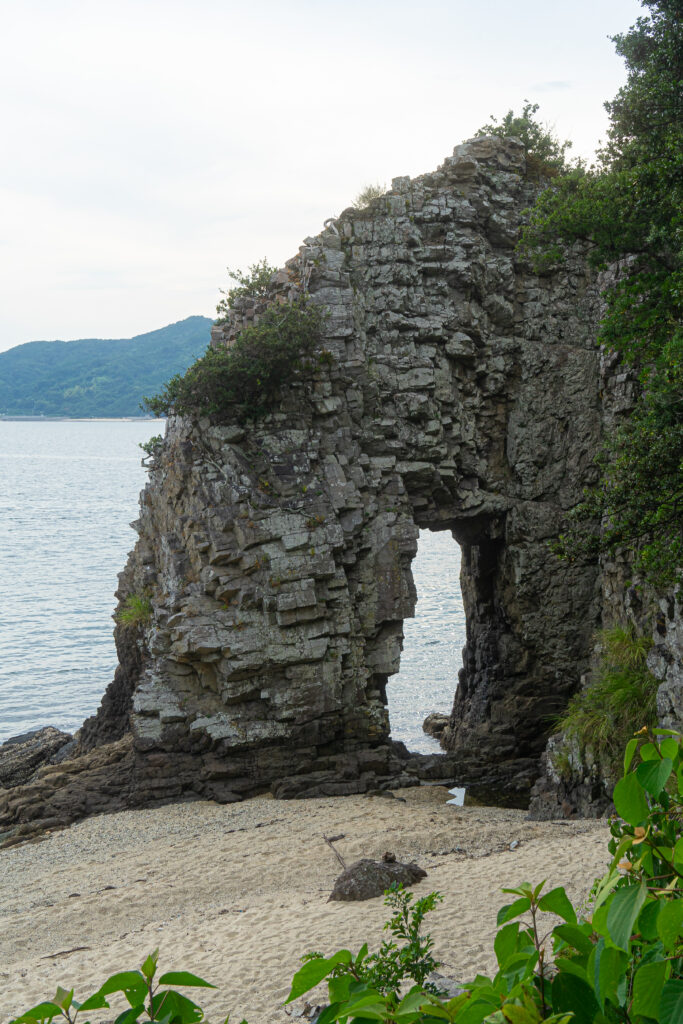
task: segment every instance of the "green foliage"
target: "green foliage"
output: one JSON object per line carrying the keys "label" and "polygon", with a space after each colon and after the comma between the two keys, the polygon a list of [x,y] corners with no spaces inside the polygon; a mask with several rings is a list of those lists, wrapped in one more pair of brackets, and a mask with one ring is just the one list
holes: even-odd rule
{"label": "green foliage", "polygon": [[[636,572],[658,589],[680,582],[683,560],[683,263],[683,111],[683,23],[680,0],[644,0],[650,16],[638,20],[628,33],[615,37],[617,52],[625,58],[629,80],[607,107],[610,119],[609,137],[597,167],[584,174],[572,173],[558,180],[540,195],[520,244],[540,272],[561,259],[564,245],[580,240],[590,244],[590,260],[597,268],[619,263],[619,274],[606,293],[607,308],[598,340],[621,355],[637,371],[641,396],[629,421],[606,439],[598,462],[600,481],[573,515],[560,547],[566,557],[594,557],[597,552],[615,553],[621,546],[634,551]],[[596,534],[589,526],[597,521],[603,528]]]}
{"label": "green foliage", "polygon": [[91,417],[117,417],[140,416],[140,404],[143,394],[156,392],[172,374],[184,371],[205,350],[209,340],[212,321],[208,318],[195,316],[164,328],[129,339],[112,340],[96,339],[69,341],[37,341],[18,346],[0,354],[0,415],[15,416]]}
{"label": "green foliage", "polygon": [[79,1004],[74,998],[74,990],[65,990],[59,986],[53,1000],[37,1004],[10,1024],[36,1024],[61,1019],[69,1024],[73,1024],[80,1015],[87,1015],[94,1010],[109,1009],[111,995],[117,995],[125,999],[130,1007],[116,1017],[115,1024],[134,1024],[139,1021],[155,1021],[161,1024],[197,1024],[204,1019],[204,1014],[200,1007],[173,988],[160,989],[160,985],[169,986],[215,988],[215,986],[188,972],[167,972],[156,980],[158,949],[146,958],[139,971],[125,971],[114,974],[92,995]]}
{"label": "green foliage", "polygon": [[229,311],[238,299],[247,297],[257,299],[266,299],[270,279],[277,269],[269,264],[268,260],[264,258],[249,267],[246,273],[239,270],[228,270],[228,276],[239,283],[230,289],[220,289],[223,298],[219,302],[216,308],[219,323],[225,322]]}
{"label": "green foliage", "polygon": [[491,121],[482,127],[475,133],[475,137],[492,135],[504,138],[516,137],[524,144],[527,157],[529,173],[535,176],[553,177],[568,170],[569,166],[565,156],[566,152],[573,144],[568,140],[561,142],[548,126],[543,124],[536,119],[535,115],[539,108],[538,104],[533,104],[526,100],[521,113],[516,115],[511,108],[500,121],[491,115]]}
{"label": "green foliage", "polygon": [[[680,1024],[683,1019],[683,736],[658,728],[629,739],[624,755],[623,774],[613,793],[618,817],[611,822],[611,867],[593,886],[591,915],[578,917],[564,889],[526,883],[502,890],[513,898],[499,910],[494,948],[498,968],[494,976],[477,975],[455,998],[445,999],[425,986],[426,976],[436,964],[431,955],[432,940],[419,934],[423,919],[440,897],[434,892],[412,904],[413,895],[398,889],[388,890],[386,902],[395,911],[386,926],[405,946],[386,941],[373,956],[364,945],[356,956],[342,949],[328,957],[311,953],[294,977],[288,1003],[327,980],[330,1002],[317,1019],[317,1024],[384,1022],[388,1024],[590,1024]],[[54,1000],[38,1004],[11,1024],[35,1024],[60,1018],[74,1024],[77,1013],[108,1008],[108,996],[121,992],[131,1008],[118,1016],[114,1024],[132,1024],[142,1018],[170,1024],[195,1024],[203,1019],[203,1010],[179,993],[154,986],[157,952],[146,959],[140,971],[115,974],[83,1004],[74,1003],[72,990],[58,989]],[[162,974],[157,985],[204,986],[208,984],[186,971]],[[614,640],[635,664],[639,659],[631,640]],[[399,985],[407,979],[416,982],[406,993]]]}
{"label": "green foliage", "polygon": [[139,594],[131,594],[125,600],[123,604],[116,614],[116,620],[121,626],[131,628],[145,625],[151,620],[152,614],[152,606],[148,596]]}
{"label": "green foliage", "polygon": [[374,184],[370,184],[366,186],[358,193],[353,202],[353,206],[359,210],[363,210],[367,208],[372,201],[384,195],[386,191],[386,185],[379,183]]}
{"label": "green foliage", "polygon": [[[589,747],[604,769],[617,776],[620,768],[622,750],[635,730],[643,726],[650,728],[656,723],[656,698],[658,682],[646,668],[646,659],[653,642],[647,637],[637,637],[632,627],[619,627],[601,632],[599,639],[603,652],[596,680],[573,696],[567,708],[557,723],[557,729],[569,744],[576,744],[582,750]],[[561,771],[571,766],[561,763],[567,748],[563,742],[554,758],[555,766]]]}
{"label": "green foliage", "polygon": [[323,316],[320,309],[305,298],[290,304],[274,304],[265,310],[256,323],[245,328],[230,348],[209,349],[184,375],[175,375],[160,394],[144,400],[146,408],[158,416],[170,413],[193,416],[204,415],[212,417],[216,422],[224,422],[234,418],[241,422],[267,414],[271,410],[284,385],[290,384],[299,374],[311,371],[324,356],[316,356]]}
{"label": "green foliage", "polygon": [[140,442],[138,446],[147,456],[153,457],[163,443],[163,436],[159,434],[151,437],[145,442]]}
{"label": "green foliage", "polygon": [[[600,482],[585,493],[583,501],[570,512],[565,529],[556,547],[558,553],[572,560],[581,557],[595,557],[603,551],[614,557],[622,548],[632,548],[634,571],[656,587],[662,588],[677,584],[683,564],[683,350],[683,333],[662,349],[657,367],[652,369],[645,389],[631,416],[607,441],[597,461],[600,472]],[[603,525],[599,532],[591,528],[596,521]]]}
{"label": "green foliage", "polygon": [[[288,1003],[308,991],[326,977],[330,977],[329,985],[331,1003],[339,1002],[341,996],[347,999],[352,989],[359,985],[398,1004],[400,985],[407,979],[423,987],[425,991],[436,991],[435,987],[427,982],[428,975],[439,966],[432,955],[433,941],[430,935],[421,935],[421,927],[425,916],[443,898],[439,893],[433,892],[413,902],[413,894],[403,890],[402,886],[393,885],[385,894],[385,905],[393,910],[392,918],[383,927],[391,932],[393,940],[384,940],[378,952],[370,954],[365,944],[354,959],[348,951],[340,951],[329,959],[318,953],[310,954],[304,958],[304,965],[294,977]],[[395,940],[404,940],[400,947]]]}

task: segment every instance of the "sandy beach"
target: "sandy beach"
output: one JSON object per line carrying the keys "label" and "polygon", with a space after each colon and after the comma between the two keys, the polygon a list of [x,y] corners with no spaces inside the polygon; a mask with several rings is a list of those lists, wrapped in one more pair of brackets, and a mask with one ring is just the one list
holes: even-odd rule
{"label": "sandy beach", "polygon": [[[608,865],[608,830],[605,821],[527,822],[523,811],[447,805],[448,792],[439,786],[400,791],[395,799],[361,796],[286,802],[265,797],[225,806],[204,802],[177,804],[151,810],[129,811],[89,819],[36,842],[0,851],[0,1021],[4,1022],[53,994],[57,984],[76,989],[76,999],[91,994],[113,971],[135,969],[149,952],[159,946],[161,969],[187,969],[217,985],[217,990],[193,990],[211,1021],[246,1018],[250,1024],[281,1024],[289,1019],[282,1006],[301,955],[313,949],[328,954],[343,946],[355,952],[364,942],[377,949],[388,913],[381,898],[359,903],[327,903],[340,866],[321,836],[345,835],[335,844],[347,863],[391,851],[402,861],[415,860],[429,875],[413,889],[417,896],[438,889],[445,899],[427,919],[443,974],[462,980],[492,968],[496,912],[507,899],[500,891],[503,886],[548,879],[548,886],[564,884],[576,906],[585,901],[592,882]],[[114,1019],[105,1009],[91,1019]]]}

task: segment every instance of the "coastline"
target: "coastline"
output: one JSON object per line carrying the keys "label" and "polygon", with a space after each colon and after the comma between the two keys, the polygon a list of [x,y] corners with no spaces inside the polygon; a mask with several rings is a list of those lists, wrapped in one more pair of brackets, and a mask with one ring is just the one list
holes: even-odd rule
{"label": "coastline", "polygon": [[326,903],[340,867],[321,836],[345,834],[336,846],[348,864],[363,856],[378,858],[388,849],[403,861],[416,860],[429,876],[413,888],[417,897],[438,889],[445,898],[424,924],[433,937],[442,973],[462,981],[492,967],[496,912],[508,899],[499,889],[526,881],[565,885],[576,906],[584,902],[595,877],[603,873],[608,863],[606,821],[527,822],[524,811],[447,805],[448,790],[435,785],[400,791],[395,798],[352,796],[284,802],[261,796],[237,804],[221,805],[201,801],[89,818],[36,842],[1,851],[0,894],[0,1022],[4,1022],[55,992],[56,985],[75,986],[77,999],[90,994],[114,971],[137,968],[147,954],[159,946],[161,970],[187,969],[218,986],[193,993],[211,1020],[229,1013],[252,1024],[279,1024],[290,1019],[281,1007],[302,954],[315,949],[328,954],[343,946],[355,952],[366,940],[372,950],[381,944],[387,912],[381,897],[360,903]]}

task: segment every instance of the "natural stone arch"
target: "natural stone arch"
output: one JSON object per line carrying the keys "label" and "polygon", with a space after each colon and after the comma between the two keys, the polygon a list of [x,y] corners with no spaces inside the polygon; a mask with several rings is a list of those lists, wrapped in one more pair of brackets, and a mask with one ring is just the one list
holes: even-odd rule
{"label": "natural stone arch", "polygon": [[[328,311],[323,342],[334,358],[310,380],[292,385],[270,417],[248,428],[172,419],[140,504],[139,541],[121,578],[119,597],[142,591],[152,593],[153,621],[135,645],[143,666],[121,667],[119,686],[133,692],[134,786],[137,801],[197,793],[230,800],[270,786],[278,797],[356,792],[387,781],[409,784],[423,767],[401,759],[389,738],[385,682],[399,667],[403,619],[414,614],[415,592],[410,569],[418,528],[451,529],[463,550],[462,586],[467,618],[467,648],[446,740],[453,777],[524,803],[553,714],[563,708],[587,661],[596,615],[595,568],[559,563],[548,549],[566,510],[579,500],[601,430],[595,327],[596,292],[579,253],[548,277],[538,277],[514,254],[520,213],[534,199],[521,144],[489,138],[465,143],[435,174],[394,180],[392,190],[363,211],[349,210],[306,244],[274,281],[272,297],[296,295],[303,288]],[[214,329],[214,344],[224,344],[258,311],[243,305],[227,327]]]}

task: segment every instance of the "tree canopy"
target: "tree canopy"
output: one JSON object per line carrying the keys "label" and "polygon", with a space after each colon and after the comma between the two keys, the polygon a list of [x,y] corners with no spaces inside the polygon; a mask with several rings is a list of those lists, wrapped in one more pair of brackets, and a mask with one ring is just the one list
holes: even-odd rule
{"label": "tree canopy", "polygon": [[[522,247],[540,270],[561,259],[562,245],[579,240],[588,243],[591,263],[598,268],[611,267],[613,279],[605,293],[607,306],[598,341],[618,353],[637,373],[639,396],[631,416],[607,438],[599,460],[601,479],[575,511],[560,548],[567,557],[632,548],[636,573],[659,588],[680,582],[683,559],[683,274],[681,255],[683,244],[683,7],[681,0],[643,0],[649,12],[625,33],[614,37],[617,52],[626,60],[627,82],[606,106],[610,119],[608,137],[595,167],[571,171],[555,179],[542,193],[523,236]],[[597,536],[588,526],[597,518],[603,526]]]}

